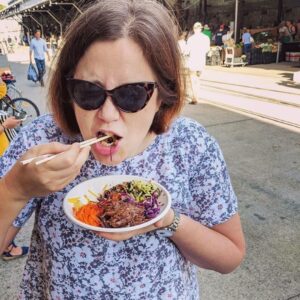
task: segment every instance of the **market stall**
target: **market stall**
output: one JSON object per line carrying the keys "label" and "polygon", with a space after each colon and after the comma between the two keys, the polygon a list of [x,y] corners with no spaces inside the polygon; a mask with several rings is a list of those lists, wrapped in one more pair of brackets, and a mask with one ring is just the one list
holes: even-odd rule
{"label": "market stall", "polygon": [[300,41],[292,41],[294,42],[284,43],[283,42],[282,47],[280,57],[280,61],[287,61],[296,62],[300,62]]}
{"label": "market stall", "polygon": [[262,43],[257,43],[251,50],[250,55],[250,59],[249,64],[251,65],[260,64],[264,64],[275,63],[276,61],[278,49],[278,44],[277,42],[269,41],[270,42]]}

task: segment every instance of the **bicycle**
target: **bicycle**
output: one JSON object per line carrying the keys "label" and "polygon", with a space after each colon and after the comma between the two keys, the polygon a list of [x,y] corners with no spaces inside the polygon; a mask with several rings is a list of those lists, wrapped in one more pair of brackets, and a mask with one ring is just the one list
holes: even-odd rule
{"label": "bicycle", "polygon": [[9,89],[6,85],[11,85],[11,86],[10,89],[14,88],[17,92],[18,91],[16,87],[12,84],[14,83],[12,77],[8,79],[2,76],[1,77],[6,87],[2,86],[6,91],[1,94],[4,94],[4,97],[0,98],[0,110],[7,112],[11,116],[15,116],[15,118],[22,120],[21,127],[29,123],[40,115],[39,109],[35,103],[31,100],[23,97],[11,98],[8,93]]}

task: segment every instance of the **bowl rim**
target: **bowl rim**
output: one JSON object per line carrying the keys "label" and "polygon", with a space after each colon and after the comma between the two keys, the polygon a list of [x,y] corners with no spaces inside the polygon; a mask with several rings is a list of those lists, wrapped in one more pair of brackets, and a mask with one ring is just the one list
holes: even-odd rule
{"label": "bowl rim", "polygon": [[[63,208],[64,212],[70,221],[74,223],[80,227],[84,229],[100,232],[117,233],[128,232],[140,229],[151,225],[155,223],[164,217],[167,213],[171,207],[171,196],[167,189],[155,180],[145,178],[140,176],[130,175],[109,175],[105,176],[100,176],[90,179],[83,181],[76,185],[71,189],[69,191],[65,196],[63,202]],[[163,211],[161,211],[159,215],[152,219],[146,222],[134,226],[115,228],[110,228],[93,226],[85,223],[75,218],[72,213],[69,212],[69,207],[72,206],[67,200],[71,197],[69,195],[73,192],[75,188],[78,189],[82,185],[86,185],[101,179],[104,180],[110,181],[117,178],[120,183],[126,181],[136,180],[140,180],[149,182],[152,182],[159,187],[166,196],[167,201],[164,207]],[[115,183],[114,183],[113,186],[119,183]],[[109,183],[107,181],[104,185]]]}

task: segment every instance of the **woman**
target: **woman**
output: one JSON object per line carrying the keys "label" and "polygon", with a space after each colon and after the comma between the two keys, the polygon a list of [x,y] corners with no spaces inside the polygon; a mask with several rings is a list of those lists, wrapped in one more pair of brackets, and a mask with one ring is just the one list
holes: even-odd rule
{"label": "woman", "polygon": [[[155,1],[123,0],[103,0],[91,7],[74,22],[66,34],[50,86],[50,98],[53,115],[46,115],[35,121],[20,134],[0,163],[0,169],[3,177],[0,183],[0,199],[7,199],[0,202],[0,237],[5,236],[5,232],[20,210],[25,206],[13,224],[22,226],[34,210],[36,211],[30,251],[21,288],[21,299],[199,299],[199,294],[196,265],[223,273],[231,272],[241,263],[245,250],[244,240],[234,194],[222,155],[216,142],[196,121],[177,117],[184,102],[182,84],[180,77],[180,57],[175,26],[167,11]],[[79,183],[89,178],[111,174],[124,174],[139,175],[158,181],[168,189],[172,196],[172,207],[163,219],[152,226],[134,232],[117,234],[91,232],[77,227],[67,219],[63,212],[62,201],[67,192]],[[112,148],[105,143],[94,144],[91,149],[79,148],[78,142],[94,137],[103,133],[113,134],[120,139]],[[37,166],[33,162],[25,166],[15,161],[41,155],[46,153],[61,153],[57,158]],[[172,224],[175,231],[172,236],[166,228]]]}
{"label": "woman", "polygon": [[[19,125],[20,125],[21,121],[12,116],[8,117],[6,113],[0,110],[0,157],[4,153],[8,146],[10,141],[16,134],[14,130],[12,129]],[[1,258],[6,261],[26,256],[30,248],[26,246],[17,246],[13,239],[19,231],[19,228],[11,227],[8,231],[6,235],[6,243],[8,245],[1,255]],[[1,78],[0,83],[1,85]]]}
{"label": "woman", "polygon": [[283,21],[279,24],[278,28],[279,40],[281,43],[287,43],[291,41],[291,36],[285,21]]}
{"label": "woman", "polygon": [[[10,141],[15,137],[16,133],[14,128],[20,125],[21,121],[12,116],[9,117],[5,111],[0,110],[0,158],[8,147]],[[15,228],[11,227],[8,231],[6,235],[6,240],[7,238],[6,244],[9,244],[4,251],[1,256],[3,260],[10,260],[28,255],[29,248],[25,246],[17,246],[13,240],[12,240],[18,232],[20,228]],[[0,76],[0,101],[6,95],[7,89],[6,84],[2,80]]]}

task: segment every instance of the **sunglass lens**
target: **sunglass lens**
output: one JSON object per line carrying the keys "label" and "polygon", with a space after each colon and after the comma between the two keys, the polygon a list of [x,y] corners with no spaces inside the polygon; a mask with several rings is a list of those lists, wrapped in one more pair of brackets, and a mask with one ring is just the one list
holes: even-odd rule
{"label": "sunglass lens", "polygon": [[116,89],[114,92],[114,98],[117,103],[117,104],[123,111],[130,112],[135,112],[141,110],[145,105],[148,99],[147,91],[146,90],[144,86],[139,84],[133,85],[134,84],[130,84]]}
{"label": "sunglass lens", "polygon": [[86,110],[93,110],[97,109],[104,103],[106,96],[105,91],[100,87],[92,83],[86,81],[78,80],[72,80],[70,83],[69,89],[71,96],[78,105],[82,108]]}

